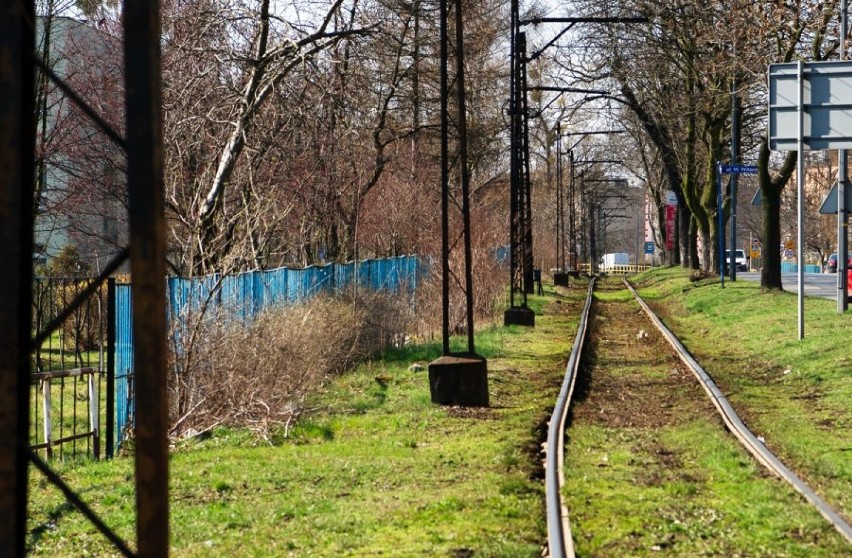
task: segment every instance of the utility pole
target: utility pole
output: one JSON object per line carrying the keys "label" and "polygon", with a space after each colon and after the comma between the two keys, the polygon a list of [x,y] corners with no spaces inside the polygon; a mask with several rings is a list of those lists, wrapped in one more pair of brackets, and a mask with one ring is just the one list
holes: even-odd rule
{"label": "utility pole", "polygon": [[[442,250],[442,356],[428,364],[431,402],[444,405],[475,406],[488,407],[487,361],[474,351],[473,287],[471,264],[471,248],[469,208],[469,173],[467,153],[464,66],[463,19],[461,0],[455,0],[454,9],[455,47],[455,85],[457,97],[455,121],[458,133],[456,154],[460,172],[460,192],[451,192],[450,186],[449,125],[449,99],[450,95],[449,62],[449,13],[447,0],[440,0],[440,78],[441,100],[441,176]],[[464,279],[462,289],[465,297],[467,341],[467,351],[451,352],[449,315],[450,293],[450,262],[449,213],[451,197],[453,202],[452,206],[460,209],[462,222]]]}
{"label": "utility pole", "polygon": [[529,198],[526,191],[528,184],[527,164],[524,159],[525,149],[524,132],[526,125],[526,108],[523,78],[525,61],[525,34],[520,31],[519,0],[510,0],[510,87],[509,115],[510,141],[510,307],[504,312],[504,324],[509,325],[535,326],[535,313],[527,306],[527,295],[532,289],[532,242],[531,224],[527,222],[531,214],[527,205]]}
{"label": "utility pole", "polygon": [[[730,176],[730,195],[731,246],[729,252],[729,275],[732,282],[736,281],[736,254],[737,242],[736,229],[738,173],[732,173]],[[739,141],[740,137],[739,112],[739,100],[737,91],[738,83],[736,72],[732,79],[731,92],[732,90],[732,115],[731,148],[731,164],[734,165],[739,162]],[[724,235],[723,228],[719,233]]]}
{"label": "utility pole", "polygon": [[565,207],[563,179],[562,144],[561,121],[558,121],[556,127],[556,269],[554,276],[554,284],[558,286],[568,286],[569,282],[569,276],[566,270],[566,256],[565,243],[566,239],[564,205]]}
{"label": "utility pole", "polygon": [[[644,17],[592,17],[519,19],[519,0],[511,0],[510,9],[510,144],[510,307],[504,314],[504,324],[534,325],[534,313],[528,308],[526,295],[533,290],[534,264],[532,238],[531,187],[530,181],[528,121],[530,117],[527,102],[527,92],[532,89],[527,84],[526,64],[534,60],[557,41],[562,35],[578,23],[643,23],[649,20]],[[538,25],[546,23],[559,23],[568,25],[541,49],[526,57],[526,35],[520,30],[527,25]],[[555,90],[572,90],[569,88],[551,88],[537,87],[534,89]],[[520,306],[516,304],[516,291],[521,294]]]}
{"label": "utility pole", "polygon": [[[846,269],[847,265],[848,243],[848,220],[846,204],[846,192],[848,184],[848,159],[846,150],[842,149],[838,151],[838,180],[837,203],[837,284],[837,314],[845,313],[848,308],[847,292],[848,288],[848,281]],[[846,60],[847,36],[847,0],[841,0],[840,56],[840,60]]]}

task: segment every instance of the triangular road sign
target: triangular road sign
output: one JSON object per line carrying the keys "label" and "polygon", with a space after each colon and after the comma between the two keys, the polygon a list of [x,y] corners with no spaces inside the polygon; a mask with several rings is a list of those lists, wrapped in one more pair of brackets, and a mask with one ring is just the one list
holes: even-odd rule
{"label": "triangular road sign", "polygon": [[[835,182],[822,204],[819,210],[820,214],[837,214],[838,183]],[[845,208],[847,212],[852,211],[852,183],[847,183],[845,190]]]}

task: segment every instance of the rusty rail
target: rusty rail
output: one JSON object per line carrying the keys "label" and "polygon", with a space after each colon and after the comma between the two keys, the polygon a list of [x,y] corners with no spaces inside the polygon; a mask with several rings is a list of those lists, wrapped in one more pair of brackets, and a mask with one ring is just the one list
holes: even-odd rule
{"label": "rusty rail", "polygon": [[575,555],[567,510],[562,501],[561,489],[564,484],[564,453],[565,425],[579,367],[582,352],[588,328],[588,322],[595,281],[593,277],[590,283],[584,308],[581,314],[574,343],[569,358],[564,379],[549,424],[546,448],[545,481],[548,534],[548,549],[550,557],[574,557]]}
{"label": "rusty rail", "polygon": [[685,347],[677,338],[662,322],[639,295],[625,277],[624,282],[645,312],[673,348],[680,358],[691,370],[713,403],[728,428],[752,456],[773,474],[785,480],[811,504],[816,508],[819,512],[848,542],[852,543],[852,527],[843,518],[773,454],[750,430],[743,422],[710,376],[691,355]]}

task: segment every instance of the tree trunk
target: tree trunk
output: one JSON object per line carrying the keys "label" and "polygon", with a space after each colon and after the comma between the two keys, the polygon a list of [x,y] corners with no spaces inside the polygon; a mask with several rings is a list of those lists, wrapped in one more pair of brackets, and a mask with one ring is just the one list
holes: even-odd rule
{"label": "tree trunk", "polygon": [[704,264],[703,271],[708,272],[713,272],[713,259],[711,256],[711,250],[713,250],[713,240],[714,236],[710,230],[699,229],[699,234],[701,238],[701,260]]}
{"label": "tree trunk", "polygon": [[781,290],[783,288],[781,278],[781,261],[780,248],[781,244],[780,217],[781,193],[794,172],[797,162],[797,151],[788,151],[777,175],[773,178],[769,174],[769,149],[766,137],[761,141],[758,159],[758,177],[760,182],[761,202],[763,217],[763,246],[761,280],[761,287],[765,289]]}
{"label": "tree trunk", "polygon": [[698,251],[698,220],[693,216],[691,216],[689,224],[688,249],[688,254],[689,268],[695,270],[700,269],[700,261]]}
{"label": "tree trunk", "polygon": [[780,212],[781,198],[781,189],[770,188],[761,191],[761,203],[763,218],[763,228],[762,235],[763,245],[761,279],[761,287],[765,289],[782,289],[781,270],[781,255],[780,251],[781,241]]}
{"label": "tree trunk", "polygon": [[690,264],[689,252],[692,236],[690,233],[690,223],[692,220],[692,215],[687,206],[683,194],[678,191],[678,210],[677,214],[678,222],[678,245],[675,249],[679,250],[675,263],[680,265],[685,268],[689,268]]}

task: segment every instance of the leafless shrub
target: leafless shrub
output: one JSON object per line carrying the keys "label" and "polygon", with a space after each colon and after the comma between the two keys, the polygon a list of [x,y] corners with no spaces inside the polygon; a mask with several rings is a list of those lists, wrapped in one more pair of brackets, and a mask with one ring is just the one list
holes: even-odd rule
{"label": "leafless shrub", "polygon": [[[502,312],[508,303],[506,299],[506,287],[509,276],[508,268],[499,262],[493,254],[486,249],[473,251],[471,268],[473,281],[474,315],[476,328],[493,322],[502,316]],[[442,282],[440,262],[434,262],[428,274],[422,278],[417,290],[417,312],[414,333],[421,337],[429,337],[440,333],[442,317]],[[461,254],[457,254],[456,261],[451,262],[449,316],[450,330],[451,334],[466,334],[466,299],[456,282],[456,278],[464,278]]]}
{"label": "leafless shrub", "polygon": [[403,338],[410,315],[408,296],[361,292],[358,297],[335,298],[320,296],[299,305],[264,312],[248,324],[226,323],[221,320],[207,320],[195,344],[192,363],[188,363],[177,354],[173,355],[175,364],[170,383],[173,399],[171,435],[178,438],[210,429],[218,425],[250,428],[268,440],[271,427],[280,426],[286,431],[303,410],[307,395],[320,387],[326,379],[375,354],[384,347]]}

